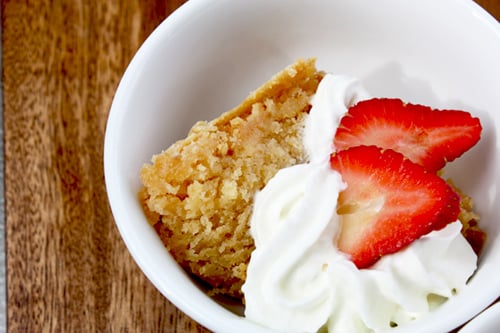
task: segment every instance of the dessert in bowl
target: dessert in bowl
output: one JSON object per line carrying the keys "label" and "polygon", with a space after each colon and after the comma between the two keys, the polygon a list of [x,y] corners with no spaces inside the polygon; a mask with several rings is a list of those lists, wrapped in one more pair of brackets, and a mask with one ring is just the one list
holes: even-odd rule
{"label": "dessert in bowl", "polygon": [[[172,258],[147,220],[137,196],[142,187],[139,176],[142,165],[185,135],[197,120],[209,120],[239,104],[247,95],[274,74],[300,57],[316,57],[318,68],[337,74],[347,74],[358,78],[372,96],[397,97],[409,102],[426,104],[441,109],[466,109],[481,120],[484,128],[480,142],[459,160],[447,164],[445,171],[465,193],[474,198],[477,212],[481,215],[481,226],[489,236],[479,260],[477,270],[464,289],[435,310],[411,324],[398,327],[396,331],[446,331],[460,325],[494,300],[500,291],[499,283],[493,278],[499,258],[496,254],[498,228],[495,219],[498,155],[496,130],[499,120],[494,110],[499,108],[494,89],[498,84],[499,29],[498,24],[472,2],[452,1],[436,4],[430,1],[416,7],[410,3],[388,1],[377,3],[377,7],[356,1],[314,2],[306,4],[290,1],[285,8],[277,4],[258,2],[246,5],[222,2],[215,4],[194,0],[171,16],[151,35],[130,65],[117,92],[109,119],[105,150],[106,178],[112,210],[123,238],[142,270],[161,292],[187,314],[214,331],[255,331],[264,328],[242,317],[242,307],[208,297],[205,288],[186,273]],[[468,30],[466,34],[457,35],[456,25]],[[485,67],[470,68],[481,62]],[[485,46],[489,48],[487,53],[481,51]]]}

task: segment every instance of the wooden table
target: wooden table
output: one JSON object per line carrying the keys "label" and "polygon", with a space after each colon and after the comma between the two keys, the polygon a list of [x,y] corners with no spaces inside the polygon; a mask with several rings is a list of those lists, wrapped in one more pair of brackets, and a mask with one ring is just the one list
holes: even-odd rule
{"label": "wooden table", "polygon": [[[207,332],[203,328],[179,311],[158,292],[140,271],[128,253],[117,231],[108,205],[103,176],[103,144],[107,115],[118,82],[132,56],[151,31],[184,1],[180,0],[104,0],[100,1],[66,0],[10,1],[2,0],[2,74],[4,101],[6,227],[8,328],[10,332]],[[500,19],[500,0],[480,0],[481,4]]]}

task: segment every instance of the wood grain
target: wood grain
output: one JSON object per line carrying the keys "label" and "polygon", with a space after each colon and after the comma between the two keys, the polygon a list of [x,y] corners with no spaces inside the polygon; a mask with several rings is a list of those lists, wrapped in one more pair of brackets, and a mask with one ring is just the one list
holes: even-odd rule
{"label": "wood grain", "polygon": [[170,13],[184,1],[71,1],[2,1],[4,117],[5,131],[5,166],[7,233],[8,325],[10,332],[199,332],[206,331],[175,308],[147,281],[127,252],[116,229],[108,206],[103,177],[102,153],[106,120],[111,101],[120,78],[127,64],[144,39]]}
{"label": "wood grain", "polygon": [[[14,1],[2,0],[2,74],[4,101],[6,229],[7,237],[8,332],[208,332],[174,307],[148,282],[129,255],[118,233],[108,206],[104,183],[102,154],[106,119],[114,92],[126,66],[142,42],[157,25],[184,1],[178,0],[163,1],[147,0],[107,1],[62,0]],[[480,0],[481,4],[499,18],[500,0]]]}

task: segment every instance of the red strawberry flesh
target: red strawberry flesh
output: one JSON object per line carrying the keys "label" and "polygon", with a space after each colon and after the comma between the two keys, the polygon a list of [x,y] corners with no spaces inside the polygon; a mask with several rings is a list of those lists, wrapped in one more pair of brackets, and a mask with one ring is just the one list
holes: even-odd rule
{"label": "red strawberry flesh", "polygon": [[471,148],[479,141],[482,129],[479,119],[471,116],[468,112],[456,110],[438,110],[425,106],[413,104],[405,104],[399,99],[392,99],[386,98],[380,99],[376,98],[360,102],[349,109],[347,114],[342,118],[334,139],[334,145],[338,151],[360,145],[374,145],[382,148],[391,149],[399,152],[414,162],[419,164],[431,171],[436,171],[442,168],[447,162],[455,159]]}
{"label": "red strawberry flesh", "polygon": [[443,179],[407,159],[401,154],[389,149],[384,150],[374,146],[358,146],[332,154],[330,161],[332,168],[340,173],[347,187],[339,196],[337,211],[341,216],[341,228],[337,242],[338,249],[348,254],[358,268],[366,268],[375,263],[381,256],[396,252],[431,231],[441,229],[449,223],[458,220],[460,198]]}

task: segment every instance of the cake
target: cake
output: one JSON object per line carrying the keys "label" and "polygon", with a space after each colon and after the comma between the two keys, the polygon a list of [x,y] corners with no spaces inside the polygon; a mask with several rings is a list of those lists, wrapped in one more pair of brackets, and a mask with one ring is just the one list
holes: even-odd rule
{"label": "cake", "polygon": [[165,245],[178,263],[185,269],[210,285],[211,293],[241,298],[241,286],[245,279],[247,264],[254,247],[248,224],[252,210],[253,197],[279,169],[306,161],[302,146],[302,132],[305,119],[310,108],[310,102],[324,73],[315,69],[315,60],[298,60],[277,74],[246,98],[240,105],[209,122],[202,121],[195,124],[185,139],[177,142],[160,154],[153,157],[152,164],[145,165],[140,172],[144,187],[140,195],[147,216]]}

